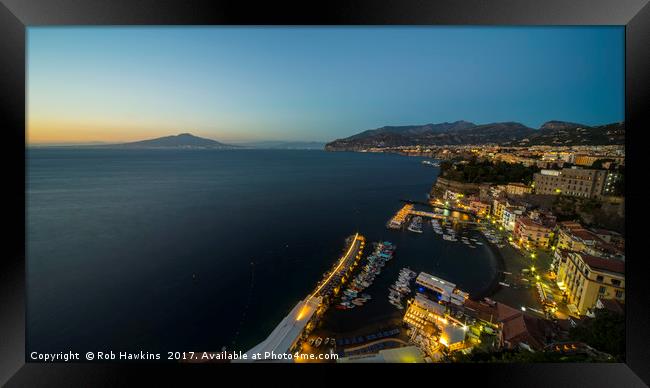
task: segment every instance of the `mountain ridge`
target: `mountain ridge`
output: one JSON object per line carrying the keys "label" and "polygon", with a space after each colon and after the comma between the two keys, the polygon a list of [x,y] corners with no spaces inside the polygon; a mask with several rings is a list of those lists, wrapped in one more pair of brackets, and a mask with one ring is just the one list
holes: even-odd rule
{"label": "mountain ridge", "polygon": [[497,144],[507,146],[546,145],[587,145],[624,144],[624,122],[613,123],[596,126],[590,126],[578,123],[555,120],[547,121],[537,129],[528,127],[521,123],[512,121],[481,124],[475,124],[468,121],[461,120],[451,123],[447,122],[436,124],[411,125],[407,126],[386,126],[375,129],[367,130],[345,138],[335,140],[326,144],[325,149],[329,151],[358,151],[370,148],[381,148],[405,146],[432,146],[482,144]]}

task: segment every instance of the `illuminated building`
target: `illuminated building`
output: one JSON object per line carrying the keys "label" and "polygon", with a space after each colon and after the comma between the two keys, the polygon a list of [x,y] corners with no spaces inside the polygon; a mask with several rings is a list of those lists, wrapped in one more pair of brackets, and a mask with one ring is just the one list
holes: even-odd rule
{"label": "illuminated building", "polygon": [[592,154],[577,154],[575,157],[575,164],[583,166],[591,167],[595,161],[600,160],[611,160],[617,164],[623,164],[625,159],[623,156],[616,156]]}
{"label": "illuminated building", "polygon": [[549,227],[544,225],[540,222],[537,222],[529,217],[519,217],[516,219],[513,235],[516,242],[525,247],[537,247],[544,248],[548,247],[552,234],[552,229]]}
{"label": "illuminated building", "polygon": [[474,212],[476,215],[482,217],[490,214],[490,210],[491,208],[490,204],[479,201],[471,201],[469,205],[470,209],[470,211]]}
{"label": "illuminated building", "polygon": [[514,230],[517,219],[521,217],[525,211],[525,207],[521,206],[507,206],[502,213],[502,223],[504,227],[507,231],[512,231]]}
{"label": "illuminated building", "polygon": [[509,183],[505,186],[505,190],[507,194],[512,195],[520,195],[529,194],[532,192],[532,188],[528,185],[521,183]]}
{"label": "illuminated building", "polygon": [[623,301],[625,297],[625,264],[623,260],[602,258],[577,252],[561,252],[557,272],[557,285],[565,293],[568,303],[574,305],[575,310],[580,314],[585,314],[588,310],[593,308],[599,298],[606,299],[610,298]]}
{"label": "illuminated building", "polygon": [[587,198],[600,198],[603,194],[608,171],[603,170],[572,168],[565,168],[561,170],[543,170],[539,173],[534,173],[534,185],[536,194],[553,195],[564,195]]}
{"label": "illuminated building", "polygon": [[457,289],[455,284],[436,277],[427,273],[421,272],[416,279],[416,284],[435,292],[440,297],[440,301],[452,303],[458,305],[462,305],[469,295],[468,293]]}
{"label": "illuminated building", "polygon": [[466,326],[455,319],[446,315],[446,307],[436,302],[429,299],[422,294],[417,294],[408,308],[403,318],[404,323],[407,324],[412,331],[411,337],[413,342],[418,343],[428,354],[433,355],[441,345],[449,351],[458,350],[467,346],[465,342],[466,336],[468,330]]}

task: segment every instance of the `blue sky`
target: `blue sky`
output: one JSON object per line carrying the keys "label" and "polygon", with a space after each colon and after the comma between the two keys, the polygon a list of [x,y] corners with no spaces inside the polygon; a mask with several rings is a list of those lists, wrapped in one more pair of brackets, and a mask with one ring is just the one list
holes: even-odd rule
{"label": "blue sky", "polygon": [[402,125],[461,120],[477,122],[518,121],[535,128],[548,120],[566,120],[592,125],[624,120],[624,27],[288,27],[159,27],[29,27],[28,36],[28,142],[133,140],[186,132],[225,141],[268,140],[302,140],[327,141],[385,125]]}

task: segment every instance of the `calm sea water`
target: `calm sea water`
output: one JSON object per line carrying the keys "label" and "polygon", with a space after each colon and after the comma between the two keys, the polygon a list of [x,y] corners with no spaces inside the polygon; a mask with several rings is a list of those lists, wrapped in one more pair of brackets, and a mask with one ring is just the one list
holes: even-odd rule
{"label": "calm sea water", "polygon": [[[152,352],[231,349],[246,350],[266,337],[287,312],[314,287],[315,283],[341,254],[345,237],[358,230],[372,241],[387,239],[399,245],[395,265],[380,275],[386,285],[395,280],[398,269],[405,266],[435,274],[454,282],[467,291],[477,292],[486,287],[495,270],[494,259],[486,246],[471,250],[458,242],[454,245],[437,238],[428,227],[423,235],[386,230],[385,223],[401,205],[399,199],[424,200],[439,170],[420,164],[420,159],[395,155],[309,151],[249,150],[230,151],[166,150],[29,149],[27,163],[27,349],[42,352],[114,350]],[[367,304],[369,315],[381,313],[385,290],[377,291],[375,308]],[[355,318],[344,329],[353,329],[364,322]]]}

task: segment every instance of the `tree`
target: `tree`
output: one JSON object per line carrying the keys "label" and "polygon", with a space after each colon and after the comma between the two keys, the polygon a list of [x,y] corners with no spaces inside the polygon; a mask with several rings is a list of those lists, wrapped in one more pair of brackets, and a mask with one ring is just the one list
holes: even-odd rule
{"label": "tree", "polygon": [[576,327],[571,329],[569,333],[570,338],[574,340],[583,342],[600,351],[608,353],[615,357],[619,362],[624,362],[625,358],[625,320],[624,316],[604,309],[598,309],[595,313],[595,318]]}
{"label": "tree", "polygon": [[591,166],[592,168],[597,169],[604,169],[603,164],[607,162],[609,162],[611,163],[615,161],[613,159],[609,159],[605,158],[603,159],[598,159],[593,162]]}
{"label": "tree", "polygon": [[445,178],[462,182],[471,183],[478,183],[489,182],[499,184],[504,184],[512,182],[520,182],[528,184],[532,182],[533,174],[539,171],[539,167],[533,166],[527,167],[522,164],[512,164],[499,161],[495,163],[473,159],[464,164],[449,165],[441,166],[441,175]]}

